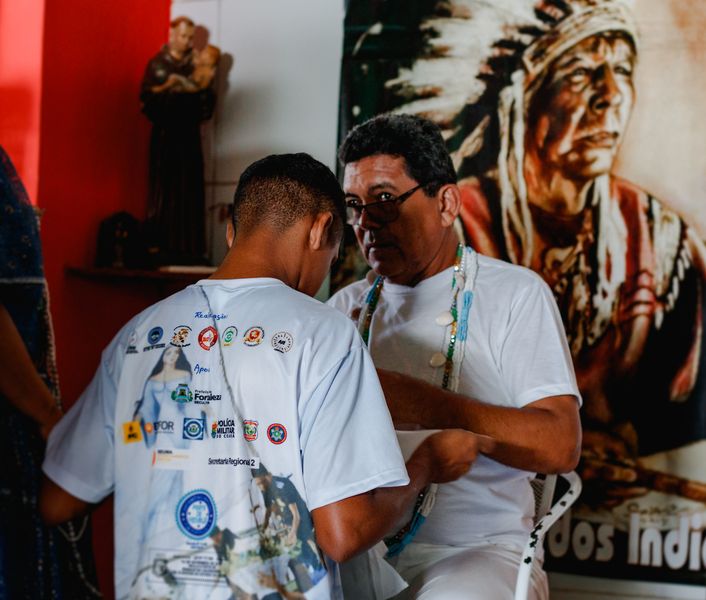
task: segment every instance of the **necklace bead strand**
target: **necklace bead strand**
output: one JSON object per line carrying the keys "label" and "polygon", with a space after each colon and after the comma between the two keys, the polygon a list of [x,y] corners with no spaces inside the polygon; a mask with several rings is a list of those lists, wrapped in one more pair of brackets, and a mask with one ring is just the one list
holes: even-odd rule
{"label": "necklace bead strand", "polygon": [[[458,244],[451,285],[452,297],[451,308],[436,317],[436,323],[445,328],[449,337],[446,353],[436,351],[430,358],[429,365],[434,368],[444,367],[442,388],[456,392],[458,388],[460,370],[464,355],[467,336],[469,314],[472,304],[478,266],[478,254],[470,248],[467,253],[463,245]],[[431,484],[420,493],[414,508],[414,516],[410,522],[393,536],[385,540],[388,546],[387,557],[396,556],[410,541],[431,510],[436,496],[437,484]],[[370,346],[369,341],[372,318],[382,292],[384,280],[378,275],[366,297],[365,304],[358,318],[358,330],[365,344]],[[460,323],[458,309],[458,297],[461,290],[463,299]],[[461,342],[456,353],[456,346],[457,337]],[[471,265],[467,265],[467,257],[470,257]]]}
{"label": "necklace bead strand", "polygon": [[[454,364],[454,357],[457,338],[465,343],[468,329],[468,318],[473,298],[473,289],[465,289],[468,282],[474,287],[478,264],[476,253],[472,250],[467,254],[463,245],[458,244],[456,251],[451,288],[453,295],[450,309],[440,314],[436,319],[437,324],[444,327],[449,327],[449,338],[446,352],[437,352],[432,355],[428,364],[433,368],[444,367],[442,382],[442,389],[449,389],[460,365]],[[366,297],[364,309],[359,319],[359,331],[365,344],[369,345],[370,332],[373,315],[378,303],[384,283],[383,276],[377,276]],[[459,323],[458,295],[462,292],[462,299],[461,318]],[[471,273],[467,273],[467,258],[470,254],[473,260],[471,268]]]}

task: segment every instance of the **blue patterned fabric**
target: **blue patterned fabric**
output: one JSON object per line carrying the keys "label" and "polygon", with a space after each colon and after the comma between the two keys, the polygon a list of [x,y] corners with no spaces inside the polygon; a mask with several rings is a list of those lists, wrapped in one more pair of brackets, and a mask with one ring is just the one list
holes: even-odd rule
{"label": "blue patterned fabric", "polygon": [[[0,600],[68,599],[99,598],[91,547],[91,532],[87,519],[67,523],[59,528],[48,528],[43,525],[38,514],[38,502],[44,446],[37,425],[0,395],[0,542]],[[7,154],[0,146],[0,300],[11,317],[39,373],[57,399],[58,391],[48,299],[44,277],[37,214]]]}

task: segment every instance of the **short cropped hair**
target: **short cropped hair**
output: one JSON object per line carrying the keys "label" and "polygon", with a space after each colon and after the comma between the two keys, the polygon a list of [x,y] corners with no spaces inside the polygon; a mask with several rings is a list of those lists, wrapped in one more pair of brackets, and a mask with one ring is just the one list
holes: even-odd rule
{"label": "short cropped hair", "polygon": [[431,121],[414,115],[385,113],[377,116],[357,126],[349,132],[339,149],[339,160],[343,166],[371,156],[384,154],[404,158],[406,173],[416,181],[424,185],[425,194],[434,195],[443,184],[456,183],[457,179],[453,164],[439,127]]}
{"label": "short cropped hair", "polygon": [[234,195],[232,216],[235,231],[250,231],[264,223],[280,233],[304,217],[330,211],[334,217],[333,233],[338,236],[342,233],[346,210],[343,192],[334,174],[323,164],[306,153],[270,155],[251,164],[241,175]]}

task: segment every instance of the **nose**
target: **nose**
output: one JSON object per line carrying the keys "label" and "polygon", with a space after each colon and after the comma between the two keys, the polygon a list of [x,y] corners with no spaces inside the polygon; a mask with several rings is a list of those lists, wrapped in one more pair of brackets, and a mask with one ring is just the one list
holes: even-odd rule
{"label": "nose", "polygon": [[594,77],[594,84],[595,92],[592,101],[592,107],[597,111],[604,111],[610,108],[620,105],[623,100],[623,95],[612,67],[609,65],[605,65],[597,70]]}
{"label": "nose", "polygon": [[365,230],[376,230],[381,228],[383,226],[372,218],[371,218],[368,210],[362,210],[361,213],[360,219],[358,223],[358,227]]}

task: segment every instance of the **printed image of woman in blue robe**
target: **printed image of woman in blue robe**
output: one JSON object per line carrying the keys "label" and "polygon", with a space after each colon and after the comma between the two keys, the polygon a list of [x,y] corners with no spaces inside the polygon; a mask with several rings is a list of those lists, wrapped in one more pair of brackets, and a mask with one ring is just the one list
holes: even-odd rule
{"label": "printed image of woman in blue robe", "polygon": [[[148,449],[154,447],[174,449],[189,449],[194,439],[202,439],[205,432],[206,416],[202,409],[191,402],[191,366],[182,348],[169,345],[161,355],[145,384],[142,397],[138,402],[133,420],[140,423],[144,442]],[[154,469],[150,483],[148,509],[145,514],[141,533],[141,545],[163,532],[174,531],[173,510],[184,493],[184,470]],[[197,431],[188,428],[189,421],[199,426]]]}

